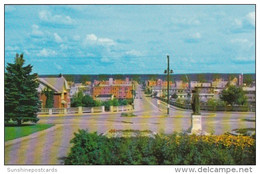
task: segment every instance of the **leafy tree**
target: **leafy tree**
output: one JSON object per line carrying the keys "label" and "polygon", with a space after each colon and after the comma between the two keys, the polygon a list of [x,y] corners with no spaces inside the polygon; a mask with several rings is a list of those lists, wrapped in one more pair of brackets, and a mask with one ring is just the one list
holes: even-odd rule
{"label": "leafy tree", "polygon": [[124,75],[120,74],[116,74],[114,75],[115,79],[125,80],[124,79]]}
{"label": "leafy tree", "polygon": [[5,101],[5,121],[9,122],[11,120],[16,121],[19,126],[24,122],[30,121],[35,123],[39,120],[37,117],[37,113],[39,109],[40,104],[37,91],[38,84],[37,79],[37,74],[31,74],[32,70],[32,65],[23,66],[25,61],[22,54],[16,54],[15,60],[14,64],[8,63],[5,74],[5,93],[4,97]]}
{"label": "leafy tree", "polygon": [[202,83],[206,82],[206,79],[205,74],[199,74],[198,73],[197,78],[200,83]]}
{"label": "leafy tree", "polygon": [[118,99],[113,99],[112,101],[112,105],[115,106],[119,106],[119,102]]}
{"label": "leafy tree", "polygon": [[109,111],[110,107],[111,105],[112,107],[112,100],[107,100],[109,101],[105,101],[101,104],[105,106],[105,111]]}
{"label": "leafy tree", "polygon": [[185,83],[189,82],[189,79],[187,75],[186,74],[182,74],[184,75],[181,75],[181,80]]}
{"label": "leafy tree", "polygon": [[76,107],[83,106],[82,100],[84,96],[83,92],[81,91],[80,91],[74,95],[72,99],[71,104],[72,107]]}
{"label": "leafy tree", "polygon": [[125,99],[121,100],[119,100],[119,105],[123,106],[121,105],[127,105],[128,103],[129,102]]}
{"label": "leafy tree", "polygon": [[246,74],[248,75],[244,75],[243,78],[243,82],[246,83],[247,87],[248,86],[252,85],[253,81],[252,75],[250,74]]}
{"label": "leafy tree", "polygon": [[233,74],[229,74],[228,77],[228,81],[232,81],[236,76]]}
{"label": "leafy tree", "polygon": [[139,75],[133,75],[132,78],[133,80],[138,82],[140,85],[141,81],[141,76]]}
{"label": "leafy tree", "polygon": [[157,80],[157,75],[153,74],[149,74],[151,75],[148,75],[149,80]]}
{"label": "leafy tree", "polygon": [[172,98],[177,99],[178,97],[176,93],[175,92],[172,96]]}
{"label": "leafy tree", "polygon": [[213,107],[214,110],[216,110],[217,102],[217,100],[213,98],[210,98],[209,100],[208,98],[207,105]]}
{"label": "leafy tree", "polygon": [[151,94],[152,92],[152,91],[148,86],[145,90],[145,94]]}
{"label": "leafy tree", "polygon": [[97,76],[97,80],[101,81],[106,80],[107,80],[109,76],[105,74],[101,74]]}
{"label": "leafy tree", "polygon": [[85,95],[82,99],[83,106],[88,107],[92,107],[96,106],[96,102],[95,101],[91,96],[87,95]]}
{"label": "leafy tree", "polygon": [[221,75],[219,74],[213,74],[213,79],[214,81],[221,78]]}
{"label": "leafy tree", "polygon": [[68,82],[69,81],[74,82],[75,80],[74,75],[64,75],[64,76]]}
{"label": "leafy tree", "polygon": [[48,88],[45,88],[43,92],[46,97],[45,109],[46,108],[52,108],[54,103],[54,101],[53,97],[54,93],[53,90],[52,90]]}
{"label": "leafy tree", "polygon": [[87,82],[85,81],[90,81],[91,79],[92,78],[88,75],[82,75],[81,78],[81,83],[84,84]]}
{"label": "leafy tree", "polygon": [[80,91],[74,95],[72,99],[71,106],[73,107],[77,107],[81,106],[86,107],[90,107],[101,106],[102,104],[102,102],[95,100],[94,100],[91,96],[87,95],[84,96],[84,95],[82,91]]}
{"label": "leafy tree", "polygon": [[231,105],[237,104],[238,105],[243,105],[247,104],[247,97],[246,97],[244,92],[242,88],[241,87],[237,87],[232,85],[222,91],[220,95],[220,99],[226,102]]}

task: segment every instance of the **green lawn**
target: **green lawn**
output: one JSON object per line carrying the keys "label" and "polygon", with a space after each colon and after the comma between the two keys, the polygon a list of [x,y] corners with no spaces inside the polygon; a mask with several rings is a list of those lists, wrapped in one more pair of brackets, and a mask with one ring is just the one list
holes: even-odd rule
{"label": "green lawn", "polygon": [[35,132],[36,132],[49,128],[53,126],[53,124],[36,124],[34,125],[28,125],[14,126],[16,125],[9,126],[5,126],[5,141],[6,141],[22,137],[29,135]]}

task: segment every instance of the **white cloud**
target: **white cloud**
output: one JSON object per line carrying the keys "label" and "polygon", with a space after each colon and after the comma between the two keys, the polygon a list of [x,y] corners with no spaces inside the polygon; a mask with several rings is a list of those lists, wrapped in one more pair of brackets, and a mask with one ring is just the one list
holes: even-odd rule
{"label": "white cloud", "polygon": [[88,34],[90,35],[86,35],[86,40],[91,41],[97,41],[97,36],[94,34]]}
{"label": "white cloud", "polygon": [[98,41],[98,43],[102,45],[106,45],[110,46],[115,45],[115,43],[112,39],[106,38],[99,38]]}
{"label": "white cloud", "polygon": [[253,11],[254,12],[250,12],[245,16],[239,19],[235,18],[237,19],[234,19],[234,25],[238,27],[242,27],[246,25],[250,25],[255,26],[255,12]]}
{"label": "white cloud", "polygon": [[24,54],[26,55],[30,55],[30,52],[28,50],[24,50]]}
{"label": "white cloud", "polygon": [[142,55],[142,53],[136,50],[132,49],[132,50],[126,52],[127,55],[140,56]]}
{"label": "white cloud", "polygon": [[244,62],[247,61],[253,61],[256,59],[253,57],[236,57],[235,60],[238,61]]}
{"label": "white cloud", "polygon": [[235,25],[239,26],[240,28],[242,25],[242,20],[236,19],[234,21]]}
{"label": "white cloud", "polygon": [[255,26],[255,12],[251,12],[247,14],[246,18],[249,23],[254,26]]}
{"label": "white cloud", "polygon": [[110,46],[115,45],[115,43],[112,39],[106,38],[99,38],[94,34],[90,34],[86,35],[85,39],[83,43],[85,44],[83,45],[91,44],[95,44],[105,46]]}
{"label": "white cloud", "polygon": [[243,43],[241,44],[245,43],[248,43],[249,42],[248,39],[233,39],[232,38],[231,43]]}
{"label": "white cloud", "polygon": [[43,21],[53,23],[57,23],[70,25],[75,23],[75,20],[70,17],[71,16],[59,15],[53,15],[50,11],[42,10],[44,11],[40,11],[39,14],[39,18]]}
{"label": "white cloud", "polygon": [[188,18],[182,17],[180,18],[172,18],[172,22],[177,24],[186,25],[199,25],[200,23],[200,21],[198,19],[194,18]]}
{"label": "white cloud", "polygon": [[68,49],[68,46],[64,44],[61,44],[60,47],[63,51],[64,50]]}
{"label": "white cloud", "polygon": [[34,36],[42,36],[44,33],[40,30],[38,25],[34,24],[32,26],[32,33],[30,33]]}
{"label": "white cloud", "polygon": [[190,35],[191,38],[194,39],[200,39],[201,38],[201,34],[198,32],[195,33]]}
{"label": "white cloud", "polygon": [[4,50],[9,51],[16,51],[20,49],[18,46],[8,46],[4,48],[6,49]]}
{"label": "white cloud", "polygon": [[40,50],[40,52],[36,55],[39,56],[46,57],[50,56],[54,56],[58,54],[53,50],[47,49],[43,48],[45,49]]}
{"label": "white cloud", "polygon": [[74,35],[73,38],[73,40],[77,41],[80,40],[80,36],[78,35]]}
{"label": "white cloud", "polygon": [[233,44],[236,44],[241,46],[243,50],[245,48],[250,48],[254,46],[254,42],[252,42],[247,39],[244,39],[238,38],[236,39],[232,39],[229,41]]}
{"label": "white cloud", "polygon": [[63,69],[62,66],[56,63],[54,63],[55,67],[59,70]]}
{"label": "white cloud", "polygon": [[63,39],[56,33],[54,33],[54,37],[56,42],[59,43],[63,42]]}

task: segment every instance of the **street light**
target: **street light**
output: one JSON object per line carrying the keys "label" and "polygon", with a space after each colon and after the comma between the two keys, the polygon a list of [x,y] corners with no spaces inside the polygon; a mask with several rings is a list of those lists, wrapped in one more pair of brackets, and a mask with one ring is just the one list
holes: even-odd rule
{"label": "street light", "polygon": [[167,70],[164,71],[165,74],[167,74],[167,105],[168,103],[167,108],[167,113],[169,116],[169,110],[170,106],[169,101],[169,84],[170,74],[174,73],[173,72],[173,70],[170,70],[169,57],[169,55],[167,55]]}

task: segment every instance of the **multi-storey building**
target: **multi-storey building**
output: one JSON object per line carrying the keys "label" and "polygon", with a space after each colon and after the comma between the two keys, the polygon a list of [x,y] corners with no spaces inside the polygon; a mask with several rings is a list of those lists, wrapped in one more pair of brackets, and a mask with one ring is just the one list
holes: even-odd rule
{"label": "multi-storey building", "polygon": [[95,83],[98,85],[94,85],[93,89],[92,90],[92,95],[94,99],[99,96],[102,95],[112,95],[115,97],[113,98],[122,99],[132,99],[133,97],[133,88],[132,81],[131,83],[127,77],[124,82],[121,80],[115,80],[114,82],[113,78],[109,78],[109,80],[108,81],[104,81],[101,83]]}
{"label": "multi-storey building", "polygon": [[[159,86],[163,87],[167,87],[167,81],[164,81],[160,79],[156,80],[157,81],[153,80],[150,80],[146,81],[146,86],[149,87]],[[172,81],[169,81],[170,86],[173,84]]]}

